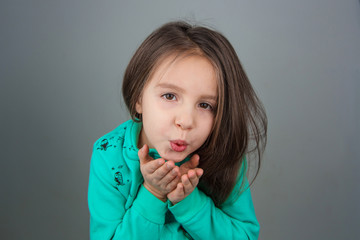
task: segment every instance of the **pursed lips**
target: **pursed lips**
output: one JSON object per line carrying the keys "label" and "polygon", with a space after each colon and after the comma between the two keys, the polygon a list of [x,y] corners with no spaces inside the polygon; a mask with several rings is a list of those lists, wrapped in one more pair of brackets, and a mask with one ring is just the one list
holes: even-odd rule
{"label": "pursed lips", "polygon": [[188,143],[186,141],[182,140],[171,140],[170,143],[170,145],[172,149],[173,150],[177,152],[181,152],[185,151],[188,145]]}

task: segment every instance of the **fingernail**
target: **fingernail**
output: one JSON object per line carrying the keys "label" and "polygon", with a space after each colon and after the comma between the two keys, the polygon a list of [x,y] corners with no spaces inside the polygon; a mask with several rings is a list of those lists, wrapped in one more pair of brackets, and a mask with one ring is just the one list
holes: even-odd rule
{"label": "fingernail", "polygon": [[166,165],[167,169],[170,169],[168,170],[172,169],[172,168],[168,162],[166,162]]}

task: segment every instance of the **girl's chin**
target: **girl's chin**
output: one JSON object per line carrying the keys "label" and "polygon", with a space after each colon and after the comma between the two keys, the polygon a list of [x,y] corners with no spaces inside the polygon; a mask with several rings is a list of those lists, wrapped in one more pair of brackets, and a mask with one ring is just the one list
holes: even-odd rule
{"label": "girl's chin", "polygon": [[189,155],[184,152],[179,152],[169,151],[171,152],[159,153],[162,158],[169,161],[180,162],[184,160],[184,159]]}

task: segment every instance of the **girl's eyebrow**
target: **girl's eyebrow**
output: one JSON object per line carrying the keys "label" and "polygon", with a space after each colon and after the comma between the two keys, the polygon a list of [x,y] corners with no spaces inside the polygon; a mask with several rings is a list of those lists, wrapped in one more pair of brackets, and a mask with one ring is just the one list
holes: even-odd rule
{"label": "girl's eyebrow", "polygon": [[[163,88],[172,89],[181,93],[185,92],[186,91],[182,88],[176,85],[169,83],[158,83],[155,87]],[[206,99],[210,100],[217,101],[217,96],[211,95],[203,95],[199,97],[202,99]]]}
{"label": "girl's eyebrow", "polygon": [[164,88],[173,89],[182,93],[185,92],[183,91],[185,90],[180,87],[170,83],[159,83],[155,86],[157,87]]}

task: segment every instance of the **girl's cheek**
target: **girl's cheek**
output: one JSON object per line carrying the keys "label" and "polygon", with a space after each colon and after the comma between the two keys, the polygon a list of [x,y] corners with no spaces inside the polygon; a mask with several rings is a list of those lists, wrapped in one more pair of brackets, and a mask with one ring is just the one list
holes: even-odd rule
{"label": "girl's cheek", "polygon": [[204,109],[198,109],[197,114],[204,120],[208,121],[213,122],[215,118],[214,112],[210,110]]}
{"label": "girl's cheek", "polygon": [[167,110],[176,108],[177,105],[176,102],[172,101],[161,100],[159,101],[158,102],[158,106],[160,109]]}

